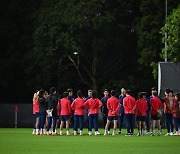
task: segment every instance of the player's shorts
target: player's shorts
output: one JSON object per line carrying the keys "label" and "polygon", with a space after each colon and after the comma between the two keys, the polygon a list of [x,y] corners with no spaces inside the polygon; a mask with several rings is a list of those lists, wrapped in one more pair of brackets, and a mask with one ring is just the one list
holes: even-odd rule
{"label": "player's shorts", "polygon": [[158,118],[157,115],[151,115],[151,119],[156,120],[160,120],[159,116]]}
{"label": "player's shorts", "polygon": [[136,120],[139,121],[145,122],[146,120],[146,116],[138,116],[137,115]]}
{"label": "player's shorts", "polygon": [[108,116],[107,118],[109,121],[118,120],[118,116]]}
{"label": "player's shorts", "polygon": [[34,115],[35,118],[39,118],[40,117],[40,113],[38,112],[37,111]]}
{"label": "player's shorts", "polygon": [[70,115],[61,115],[61,121],[65,121],[64,122],[69,120],[70,119]]}

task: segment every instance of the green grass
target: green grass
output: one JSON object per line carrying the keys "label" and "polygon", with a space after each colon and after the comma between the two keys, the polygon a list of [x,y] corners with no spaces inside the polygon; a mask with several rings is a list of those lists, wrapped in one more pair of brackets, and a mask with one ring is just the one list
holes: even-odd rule
{"label": "green grass", "polygon": [[[124,134],[120,135],[112,136],[111,135],[105,136],[102,135],[98,136],[90,136],[86,135],[82,136],[40,136],[32,135],[32,129],[20,129],[0,128],[0,154],[31,154],[35,153],[40,154],[46,154],[44,153],[54,154],[58,153],[59,154],[100,154],[130,154],[130,153],[134,154],[138,153],[139,154],[143,153],[144,154],[180,154],[180,137],[176,136],[169,136],[165,138],[163,134],[159,137],[155,136],[154,137],[148,136],[143,136],[139,137],[135,136],[131,137],[125,137]],[[103,133],[103,129],[100,129],[100,132]],[[85,129],[84,133],[87,133],[87,130]],[[167,130],[163,130],[164,134]],[[125,133],[125,130],[122,131]]]}

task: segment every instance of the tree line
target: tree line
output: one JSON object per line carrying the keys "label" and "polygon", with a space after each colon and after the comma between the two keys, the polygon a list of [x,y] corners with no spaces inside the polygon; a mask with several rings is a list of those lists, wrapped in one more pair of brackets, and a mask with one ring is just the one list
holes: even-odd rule
{"label": "tree line", "polygon": [[[165,0],[65,0],[43,0],[15,1],[11,0],[9,1],[1,0],[1,11],[0,41],[1,43],[0,49],[1,53],[0,60],[0,85],[1,89],[0,100],[3,102],[20,102],[27,103],[31,102],[33,92],[37,89],[43,88],[48,90],[52,86],[56,86],[60,94],[71,86],[75,91],[81,89],[85,91],[90,88],[95,89],[100,93],[102,89],[106,88],[119,90],[122,87],[133,89],[136,93],[140,90],[149,91],[150,87],[157,85],[157,63],[163,60],[163,37],[164,29],[162,28],[165,24]],[[179,1],[168,0],[168,15],[173,15],[173,9],[177,9]],[[177,57],[179,50],[179,41],[176,41],[176,51],[168,55],[170,60],[179,61]],[[169,21],[175,19],[169,16]],[[169,46],[168,50],[175,51]],[[170,37],[168,41],[173,42]],[[177,17],[179,20],[179,15],[177,12]],[[179,27],[178,20],[177,21],[177,27]],[[168,24],[169,30],[172,29]]]}

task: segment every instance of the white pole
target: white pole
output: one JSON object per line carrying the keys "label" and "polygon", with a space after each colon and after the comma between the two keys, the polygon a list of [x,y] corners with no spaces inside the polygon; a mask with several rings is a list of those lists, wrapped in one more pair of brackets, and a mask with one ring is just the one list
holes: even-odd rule
{"label": "white pole", "polygon": [[165,62],[167,62],[167,0],[166,0],[165,9]]}

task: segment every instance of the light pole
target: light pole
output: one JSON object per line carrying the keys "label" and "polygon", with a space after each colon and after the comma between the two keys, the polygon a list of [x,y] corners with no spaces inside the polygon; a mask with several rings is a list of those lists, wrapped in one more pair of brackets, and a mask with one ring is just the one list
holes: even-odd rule
{"label": "light pole", "polygon": [[166,0],[165,7],[165,62],[167,62],[167,0]]}

